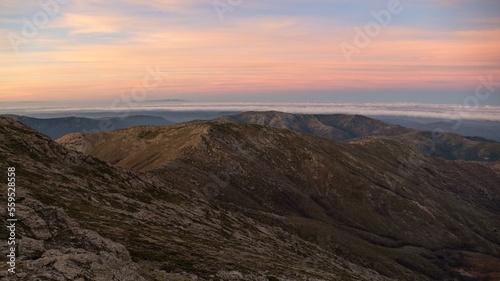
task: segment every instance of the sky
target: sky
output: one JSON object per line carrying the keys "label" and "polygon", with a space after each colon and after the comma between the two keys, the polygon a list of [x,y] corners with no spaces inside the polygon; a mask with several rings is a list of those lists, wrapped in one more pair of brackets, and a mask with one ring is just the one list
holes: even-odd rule
{"label": "sky", "polygon": [[496,0],[306,0],[140,0],[103,1],[91,0],[0,0],[0,103],[31,101],[76,101],[130,99],[139,101],[161,99],[183,99],[195,101],[332,102],[369,102],[384,103],[399,102],[443,104],[500,105],[500,1]]}

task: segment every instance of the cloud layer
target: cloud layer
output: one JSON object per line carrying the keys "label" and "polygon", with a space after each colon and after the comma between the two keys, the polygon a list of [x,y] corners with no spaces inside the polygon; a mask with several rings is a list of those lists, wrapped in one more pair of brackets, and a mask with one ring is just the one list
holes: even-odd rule
{"label": "cloud layer", "polygon": [[445,104],[388,103],[338,103],[264,102],[148,102],[128,104],[121,102],[110,102],[112,103],[90,104],[82,105],[62,103],[58,106],[51,103],[11,103],[4,108],[0,108],[0,114],[15,114],[35,116],[58,116],[79,115],[84,116],[89,113],[98,112],[114,112],[118,115],[125,113],[129,114],[149,112],[168,111],[177,112],[198,111],[232,112],[255,111],[278,111],[291,113],[312,114],[355,114],[373,116],[402,116],[440,119],[445,120],[477,120],[500,121],[500,106],[469,106]]}

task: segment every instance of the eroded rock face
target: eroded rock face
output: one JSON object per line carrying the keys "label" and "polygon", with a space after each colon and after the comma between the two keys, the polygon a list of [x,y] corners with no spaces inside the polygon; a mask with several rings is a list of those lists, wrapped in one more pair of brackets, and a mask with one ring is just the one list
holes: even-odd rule
{"label": "eroded rock face", "polygon": [[123,245],[104,238],[94,231],[84,229],[74,220],[67,215],[63,210],[45,205],[33,199],[26,198],[17,207],[19,224],[18,235],[23,237],[18,240],[19,257],[17,264],[22,264],[22,267],[18,267],[16,276],[4,276],[3,280],[100,280],[104,281],[111,280],[133,281],[145,279],[138,274],[138,266],[131,259],[128,251]]}
{"label": "eroded rock face", "polygon": [[[45,221],[45,220],[40,217],[35,210],[23,204],[17,204],[17,216],[21,223],[27,226],[26,233],[27,231],[27,235],[31,235],[35,239],[42,240],[46,240],[52,237],[49,227]],[[30,203],[37,204],[40,208],[40,203],[29,199]]]}
{"label": "eroded rock face", "polygon": [[46,252],[45,245],[43,240],[38,240],[27,237],[25,237],[19,240],[19,257],[22,257],[28,260],[35,260],[39,258]]}
{"label": "eroded rock face", "polygon": [[62,250],[50,250],[45,252],[41,258],[34,260],[29,260],[26,264],[28,270],[33,270],[28,274],[32,278],[40,278],[44,277],[55,280],[97,280],[101,281],[112,280],[120,280],[127,281],[146,280],[137,274],[137,266],[130,260],[124,260],[111,253],[103,251],[96,253],[90,252],[82,249],[66,248]]}

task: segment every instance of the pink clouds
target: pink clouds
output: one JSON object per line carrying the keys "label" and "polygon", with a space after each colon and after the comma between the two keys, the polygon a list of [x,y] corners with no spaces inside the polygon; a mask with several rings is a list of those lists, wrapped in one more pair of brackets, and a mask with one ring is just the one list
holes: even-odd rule
{"label": "pink clouds", "polygon": [[[96,8],[98,1],[76,2],[72,5],[84,11],[69,10],[53,20],[49,28],[33,39],[25,50],[18,54],[10,53],[8,47],[0,49],[3,63],[0,68],[0,100],[61,99],[79,97],[98,98],[115,96],[129,90],[142,75],[146,67],[158,64],[169,76],[156,92],[177,97],[183,93],[246,93],[250,92],[340,90],[360,89],[370,91],[380,89],[434,89],[453,90],[473,86],[478,75],[487,74],[500,75],[500,29],[449,31],[437,31],[414,27],[389,26],[347,64],[338,46],[341,41],[352,38],[352,26],[334,19],[289,15],[257,16],[233,19],[223,23],[211,22],[205,26],[183,23],[183,19],[164,17],[136,17],[134,13],[122,14]],[[207,7],[192,10],[200,1],[147,1],[147,5],[164,12],[191,13],[202,15]],[[125,0],[128,5],[140,6],[139,1]],[[456,1],[440,1],[444,4],[456,4]],[[206,17],[217,18],[214,13]]]}

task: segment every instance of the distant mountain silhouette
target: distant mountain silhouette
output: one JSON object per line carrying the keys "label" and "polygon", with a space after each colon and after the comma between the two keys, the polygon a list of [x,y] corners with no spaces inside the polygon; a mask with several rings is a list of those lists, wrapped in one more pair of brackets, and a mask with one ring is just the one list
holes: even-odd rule
{"label": "distant mountain silhouette", "polygon": [[489,140],[493,140],[500,143],[500,122],[496,121],[474,120],[441,120],[421,118],[401,117],[397,117],[379,116],[381,117],[374,117],[390,124],[397,124],[409,128],[425,131],[441,130],[440,131],[458,134],[464,136],[477,136]]}
{"label": "distant mountain silhouette", "polygon": [[500,143],[475,137],[464,137],[456,134],[440,132],[420,131],[396,125],[388,124],[381,121],[363,116],[338,114],[327,115],[293,114],[272,111],[270,112],[247,112],[214,119],[219,122],[228,122],[244,124],[257,124],[277,128],[287,129],[319,136],[338,141],[348,141],[353,139],[374,136],[385,137],[400,141],[408,145],[415,146],[422,152],[449,160],[500,161]]}
{"label": "distant mountain silhouette", "polygon": [[25,124],[48,136],[54,140],[69,133],[82,132],[99,132],[119,129],[142,125],[166,125],[173,123],[160,117],[141,115],[136,115],[128,116],[123,118],[119,117],[100,118],[96,119],[81,117],[44,118],[35,118],[23,116],[9,115],[3,115],[12,118]]}

